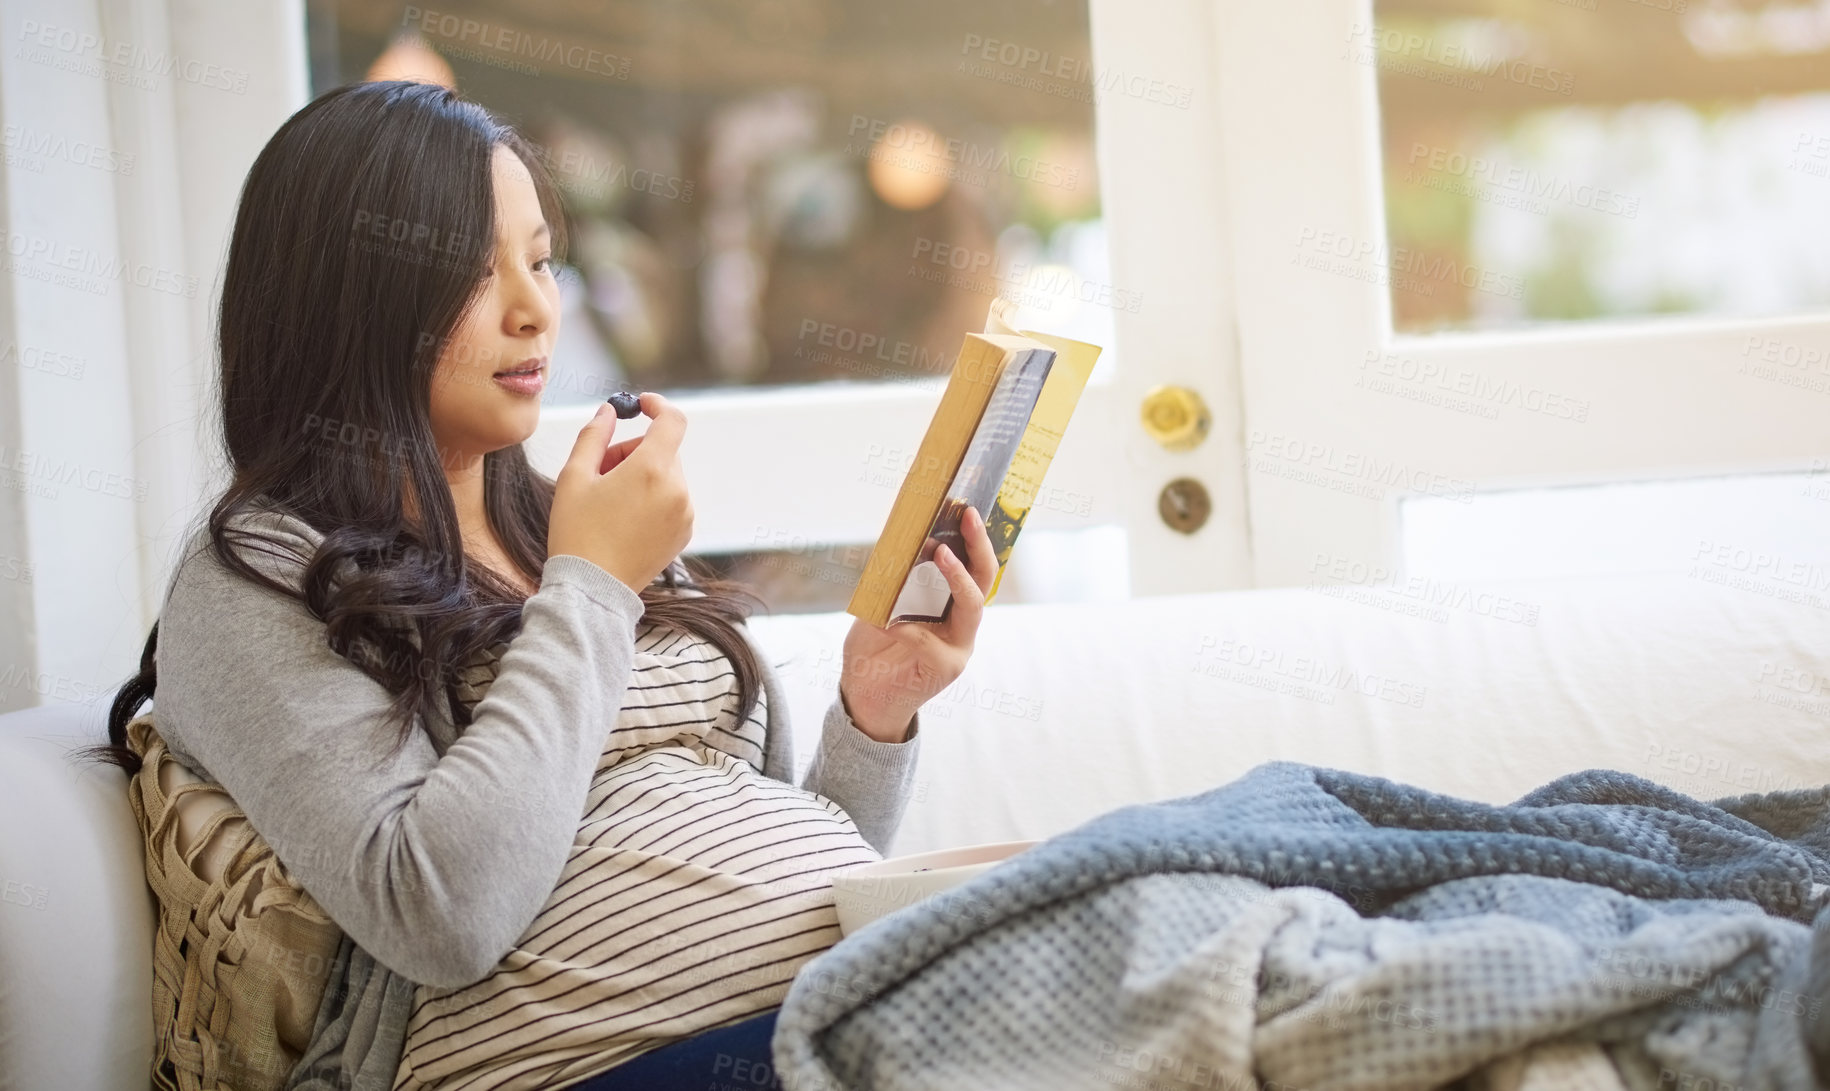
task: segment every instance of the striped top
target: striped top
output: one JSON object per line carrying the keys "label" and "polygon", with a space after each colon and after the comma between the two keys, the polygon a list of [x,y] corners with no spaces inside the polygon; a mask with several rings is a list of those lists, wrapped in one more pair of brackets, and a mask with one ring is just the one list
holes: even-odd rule
{"label": "striped top", "polygon": [[798,969],[840,939],[827,873],[881,859],[838,803],[762,773],[769,718],[766,690],[751,716],[739,724],[737,672],[717,646],[680,630],[645,620],[638,625],[632,681],[592,778],[586,808],[560,881],[536,918],[492,974],[460,989],[418,986],[394,1091],[550,1088],[588,1078],[659,1045],[780,1006]]}
{"label": "striped top", "polygon": [[[200,523],[179,558],[160,614],[155,712],[167,748],[191,772],[226,789],[287,870],[346,934],[348,957],[331,965],[309,1045],[293,1078],[303,1088],[392,1087],[402,1075],[420,1086],[529,1086],[589,1074],[641,1049],[762,1005],[731,980],[653,1010],[608,1017],[585,1043],[558,1035],[533,1044],[512,1033],[483,1048],[452,1052],[527,1015],[559,1010],[611,982],[639,984],[685,960],[650,965],[582,926],[627,930],[632,940],[682,928],[721,957],[690,972],[792,973],[765,951],[725,952],[715,944],[744,945],[691,918],[694,911],[753,926],[775,914],[744,910],[772,892],[824,899],[794,890],[791,874],[875,857],[857,846],[835,852],[849,826],[872,849],[886,852],[912,790],[920,745],[918,714],[901,742],[879,742],[857,728],[834,693],[808,768],[797,777],[790,706],[760,645],[765,705],[752,724],[733,723],[735,677],[689,642],[653,629],[639,592],[581,556],[549,556],[514,636],[465,665],[450,694],[404,738],[388,723],[396,695],[331,646],[325,622],[295,597],[261,586],[218,560]],[[265,576],[296,590],[306,561],[322,548],[326,535],[299,516],[269,506],[231,516],[235,550]],[[525,991],[473,1004],[486,980],[516,984],[548,971],[568,973],[565,984],[535,983],[532,1001],[492,1024],[477,1021],[528,999]],[[765,841],[813,831],[760,804],[764,797],[840,831],[824,839],[770,848]],[[727,811],[704,821],[687,807],[722,790]],[[644,875],[655,880],[641,891],[605,901],[603,893]],[[704,832],[713,824],[746,836],[719,847]],[[649,748],[649,780],[621,789]],[[403,1046],[418,1008],[414,1057],[403,1067]],[[647,906],[684,911],[645,923],[637,905]],[[647,815],[655,824],[644,833],[613,826]],[[600,1017],[595,1007],[568,1016],[572,1027]],[[657,577],[679,595],[704,592]],[[710,998],[702,1011],[656,1022]],[[651,856],[647,871],[614,874]],[[693,778],[728,776],[725,789]],[[666,954],[665,936],[646,953]]]}

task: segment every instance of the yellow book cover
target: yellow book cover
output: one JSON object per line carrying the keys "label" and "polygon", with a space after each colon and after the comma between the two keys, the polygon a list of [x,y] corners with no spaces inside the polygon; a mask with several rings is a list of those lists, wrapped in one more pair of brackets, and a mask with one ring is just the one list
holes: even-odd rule
{"label": "yellow book cover", "polygon": [[931,417],[912,464],[894,500],[884,528],[870,552],[846,611],[881,628],[888,625],[892,606],[907,579],[972,439],[979,429],[1002,372],[1015,355],[1033,348],[1038,343],[1018,336],[967,333],[937,408]]}
{"label": "yellow book cover", "polygon": [[987,335],[1020,335],[1027,347],[1012,353],[911,567],[889,615],[888,623],[945,620],[953,597],[931,555],[942,541],[961,559],[966,559],[961,522],[965,506],[973,506],[983,515],[999,568],[986,599],[993,602],[1019,534],[1102,349],[1097,346],[1032,331],[1015,332],[1010,321],[1014,308],[1005,300],[996,300],[987,321]]}

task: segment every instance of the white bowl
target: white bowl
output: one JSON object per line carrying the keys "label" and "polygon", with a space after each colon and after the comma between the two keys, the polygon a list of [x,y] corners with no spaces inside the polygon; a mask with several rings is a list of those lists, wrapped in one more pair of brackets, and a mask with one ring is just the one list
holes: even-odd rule
{"label": "white bowl", "polygon": [[831,876],[841,934],[846,936],[883,916],[962,883],[1040,842],[1031,840],[978,845],[889,858],[879,862],[835,873]]}

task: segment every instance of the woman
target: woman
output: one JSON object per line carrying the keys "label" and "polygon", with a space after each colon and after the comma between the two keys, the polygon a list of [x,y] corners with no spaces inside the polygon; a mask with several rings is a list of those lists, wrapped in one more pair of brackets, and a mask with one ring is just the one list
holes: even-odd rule
{"label": "woman", "polygon": [[672,1060],[703,1088],[714,1063],[695,1070],[694,1046],[731,1056],[723,1027],[743,1030],[758,1049],[797,969],[839,939],[826,873],[879,858],[899,820],[914,772],[918,708],[964,671],[996,564],[981,519],[970,524],[966,559],[943,559],[955,602],[944,624],[852,627],[816,759],[798,788],[774,675],[750,645],[738,586],[694,575],[680,559],[694,519],[678,455],[687,420],[661,395],[642,394],[647,433],[613,444],[616,416],[600,408],[553,482],[533,472],[519,444],[533,432],[559,314],[552,264],[565,232],[554,190],[530,146],[484,110],[437,85],[381,81],[331,90],[288,119],[260,154],[243,186],[220,310],[221,416],[233,480],[181,557],[139,675],[118,696],[110,723],[114,757],[132,769],[124,727],[157,685],[155,725],[175,757],[231,794],[281,860],[385,980],[332,980],[308,1060],[320,1085],[345,1086],[397,1062],[393,1088],[507,1088],[656,1086],[653,1061]]}

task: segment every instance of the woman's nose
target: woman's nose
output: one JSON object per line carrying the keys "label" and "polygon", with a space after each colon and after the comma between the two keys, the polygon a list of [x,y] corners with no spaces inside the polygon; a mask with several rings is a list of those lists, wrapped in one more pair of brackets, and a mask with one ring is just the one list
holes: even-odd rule
{"label": "woman's nose", "polygon": [[509,322],[515,332],[542,332],[551,327],[556,311],[555,304],[542,289],[532,273],[519,278],[508,311]]}

